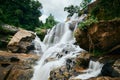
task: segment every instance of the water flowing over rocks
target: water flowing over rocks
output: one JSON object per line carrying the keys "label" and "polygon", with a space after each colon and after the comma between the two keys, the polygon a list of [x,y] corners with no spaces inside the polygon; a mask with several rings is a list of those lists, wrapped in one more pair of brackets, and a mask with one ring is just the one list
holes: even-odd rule
{"label": "water flowing over rocks", "polygon": [[66,61],[66,65],[53,70],[50,72],[50,76],[49,80],[70,80],[68,79],[72,80],[74,80],[69,78],[74,77],[85,72],[83,71],[86,70],[89,66],[89,62],[91,55],[85,51],[84,51],[82,52],[78,55],[77,56],[76,58],[68,58]]}
{"label": "water flowing over rocks", "polygon": [[20,54],[15,53],[17,54],[8,53],[10,52],[0,51],[0,80],[30,80],[30,79],[33,75],[33,68],[32,68],[35,63],[35,61],[37,61],[39,57],[37,55],[27,54],[22,54],[24,53]]}
{"label": "water flowing over rocks", "polygon": [[115,51],[119,51],[120,49],[120,35],[119,37],[120,31],[120,24],[119,26],[120,20],[112,20],[110,21],[102,21],[98,23],[90,25],[87,30],[83,30],[77,29],[75,33],[75,35],[77,42],[81,48],[82,48],[89,51],[92,50],[100,50],[104,52],[109,53]]}
{"label": "water flowing over rocks", "polygon": [[33,32],[24,30],[21,30],[16,33],[8,44],[8,48],[11,52],[16,53],[16,52],[19,53],[25,53],[29,51],[30,50],[32,41],[35,39],[35,34]]}
{"label": "water flowing over rocks", "polygon": [[[86,52],[86,51],[82,49],[77,45],[75,45],[76,40],[75,39],[73,35],[74,30],[75,31],[78,22],[83,20],[86,15],[85,14],[78,18],[76,14],[71,19],[71,20],[65,23],[60,23],[54,26],[46,35],[41,45],[41,48],[43,52],[44,50],[43,54],[40,59],[37,63],[38,64],[34,67],[34,71],[35,70],[32,78],[30,79],[33,80],[49,80],[47,79],[54,80],[61,80],[78,79],[88,79],[92,77],[97,77],[99,75],[102,68],[103,64],[102,64],[97,61],[91,61],[90,59],[91,55]],[[82,53],[83,52],[85,53]]]}

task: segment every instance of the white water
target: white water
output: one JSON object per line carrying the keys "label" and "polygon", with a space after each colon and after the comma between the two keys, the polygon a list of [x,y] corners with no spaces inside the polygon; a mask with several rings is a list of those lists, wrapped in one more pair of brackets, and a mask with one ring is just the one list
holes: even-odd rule
{"label": "white water", "polygon": [[[38,36],[36,36],[36,38],[32,41],[32,45],[33,43],[35,48],[34,53],[36,53],[38,55],[41,55],[42,54],[45,49],[45,45],[43,44]],[[40,54],[40,53],[41,53],[41,54]]]}
{"label": "white water", "polygon": [[96,62],[94,61],[90,61],[89,66],[89,68],[83,72],[86,72],[83,74],[77,75],[79,76],[72,78],[75,79],[80,79],[84,80],[88,79],[92,77],[97,77],[100,73],[103,66],[103,64],[100,64],[97,60]]}
{"label": "white water", "polygon": [[[75,17],[72,17],[71,21],[64,23],[60,23],[55,26],[48,32],[43,41],[44,42],[40,42],[40,41],[37,36],[36,38],[36,42],[38,42],[35,44],[40,44],[41,50],[40,52],[43,52],[43,54],[39,61],[37,63],[38,65],[34,67],[35,73],[34,71],[33,78],[30,80],[48,80],[51,69],[52,70],[62,66],[65,65],[66,61],[66,59],[75,57],[83,50],[78,46],[73,44],[75,41],[73,34],[74,29],[72,32],[69,28],[70,24],[73,24],[73,22],[75,23],[74,26],[76,28],[78,22],[83,20],[82,19],[86,16],[84,15],[83,17],[83,15],[79,18],[75,19],[76,15],[73,16]],[[54,60],[46,62],[46,59],[51,59],[51,58]],[[89,77],[91,77],[95,76],[100,73],[98,72],[95,73],[97,74]],[[96,63],[92,62],[94,63],[92,64],[98,64]],[[98,67],[100,66],[98,65],[95,66]],[[76,78],[80,78],[78,77],[80,76],[76,77]],[[67,52],[67,53],[65,52],[66,50]],[[61,55],[61,57],[58,56]],[[94,69],[98,70],[96,68]],[[89,74],[89,69],[88,72]]]}

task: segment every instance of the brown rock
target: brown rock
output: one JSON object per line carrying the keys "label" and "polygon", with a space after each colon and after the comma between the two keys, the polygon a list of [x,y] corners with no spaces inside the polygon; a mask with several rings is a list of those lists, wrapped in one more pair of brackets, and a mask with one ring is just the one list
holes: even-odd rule
{"label": "brown rock", "polygon": [[90,58],[92,55],[90,53],[83,51],[85,52],[82,52],[79,56],[78,55],[76,59],[77,65],[75,65],[80,67],[78,68],[76,69],[82,69],[83,70],[87,68],[88,68],[89,64]]}
{"label": "brown rock", "polygon": [[117,45],[120,45],[120,35],[119,37],[120,31],[120,24],[119,26],[120,20],[113,20],[111,21],[102,21],[98,23],[90,25],[87,30],[83,30],[77,29],[76,33],[75,34],[75,35],[77,42],[80,46],[82,48],[86,50],[100,50],[106,52],[110,52],[108,53],[118,50],[120,50],[120,46]]}
{"label": "brown rock", "polygon": [[35,34],[33,32],[24,30],[21,30],[16,33],[8,44],[8,49],[13,52],[24,53],[25,53],[29,50],[27,49],[31,44],[32,40],[35,38]]}
{"label": "brown rock", "polygon": [[11,71],[7,79],[8,80],[30,80],[32,78],[33,74],[33,69],[28,69],[30,68],[26,69],[28,68],[22,68],[19,66],[14,66],[11,70]]}
{"label": "brown rock", "polygon": [[87,79],[89,80],[120,80],[120,78],[118,77],[114,78],[108,77],[99,77],[95,78]]}
{"label": "brown rock", "polygon": [[17,54],[12,54],[8,52],[2,51],[0,51],[0,80],[30,80],[31,76],[32,78],[33,73],[33,69],[32,67],[35,63],[35,61],[37,61],[39,57],[37,55],[29,54],[25,54],[21,53],[23,54],[19,54],[15,53]]}
{"label": "brown rock", "polygon": [[116,60],[112,67],[113,67],[113,68],[116,72],[116,74],[119,78],[120,76],[120,59]]}
{"label": "brown rock", "polygon": [[78,54],[77,58],[70,58],[66,60],[66,65],[53,70],[50,72],[50,76],[49,80],[69,80],[70,77],[73,77],[78,75],[84,72],[82,71],[87,69],[86,68],[88,67],[90,56],[91,58],[91,54],[87,53],[89,52],[84,51],[79,55]]}

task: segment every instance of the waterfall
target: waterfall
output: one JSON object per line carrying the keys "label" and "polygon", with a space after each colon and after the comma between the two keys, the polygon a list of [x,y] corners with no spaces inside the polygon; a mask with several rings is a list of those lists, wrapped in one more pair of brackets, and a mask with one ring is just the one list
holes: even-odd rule
{"label": "waterfall", "polygon": [[[37,63],[37,64],[34,68],[34,72],[33,76],[31,80],[48,80],[48,79],[50,75],[49,75],[51,70],[58,68],[64,65],[66,65],[66,59],[70,58],[74,58],[81,53],[80,52],[80,51],[84,51],[77,45],[74,45],[75,41],[75,39],[73,35],[73,32],[76,27],[78,22],[83,20],[86,15],[82,15],[79,19],[77,16],[77,19],[75,14],[71,19],[71,20],[65,23],[60,23],[56,25],[49,31],[48,32],[45,37],[42,43],[38,38],[37,36],[36,41],[37,43],[35,44],[40,44],[41,46],[42,44],[41,49],[37,48],[42,51],[39,52],[43,52],[42,56],[41,57]],[[70,28],[71,24],[73,28],[74,27],[72,31]],[[89,65],[94,66],[91,64],[95,62],[93,62]],[[48,60],[51,59],[53,60]],[[89,74],[89,69],[88,72]],[[90,68],[91,70],[91,67]]]}
{"label": "waterfall", "polygon": [[[41,55],[42,54],[45,49],[45,45],[41,42],[40,38],[36,35],[35,39],[32,41],[33,46],[34,45],[35,49],[36,50],[32,51],[38,55]],[[39,54],[40,52],[41,54]]]}
{"label": "waterfall", "polygon": [[96,62],[94,61],[90,61],[89,66],[89,68],[83,72],[86,72],[83,74],[81,74],[76,77],[72,78],[73,79],[80,79],[85,80],[93,77],[97,77],[101,71],[101,70],[103,66],[103,64],[100,64],[97,60]]}

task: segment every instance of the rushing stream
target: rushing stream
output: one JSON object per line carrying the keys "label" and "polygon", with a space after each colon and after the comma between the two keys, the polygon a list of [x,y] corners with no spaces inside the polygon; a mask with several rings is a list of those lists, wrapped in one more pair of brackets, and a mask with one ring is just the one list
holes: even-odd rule
{"label": "rushing stream", "polygon": [[[37,36],[34,42],[37,46],[36,47],[37,50],[36,51],[37,53],[41,53],[42,56],[41,57],[37,63],[37,66],[34,67],[34,74],[31,80],[48,80],[48,79],[50,75],[49,75],[51,70],[58,68],[64,65],[66,65],[65,62],[66,64],[66,59],[70,58],[74,58],[75,57],[79,54],[81,53],[79,52],[83,50],[77,45],[74,45],[75,41],[75,39],[73,35],[74,30],[76,29],[77,25],[78,22],[82,21],[85,16],[86,15],[82,15],[79,19],[75,14],[71,19],[71,20],[65,23],[60,23],[55,26],[49,31],[47,33],[42,43],[38,37]],[[77,75],[79,76],[73,78],[77,79],[88,79],[88,78],[97,76],[100,72],[101,70],[102,64],[101,64],[98,62],[96,62],[90,61],[90,65],[88,70],[86,70],[86,74],[81,75]],[[50,58],[54,60],[50,61],[46,61],[47,59],[51,59]]]}

